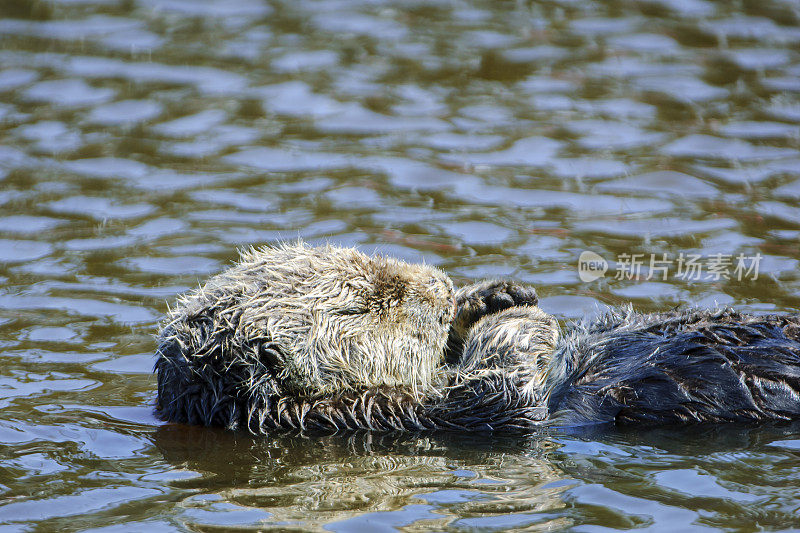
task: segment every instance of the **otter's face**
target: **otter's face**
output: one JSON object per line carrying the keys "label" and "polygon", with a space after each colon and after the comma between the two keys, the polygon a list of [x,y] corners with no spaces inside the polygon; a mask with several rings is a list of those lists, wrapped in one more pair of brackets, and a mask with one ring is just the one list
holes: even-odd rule
{"label": "otter's face", "polygon": [[408,287],[408,294],[403,309],[409,319],[417,324],[429,333],[433,333],[443,328],[448,332],[456,312],[456,303],[452,281],[441,271],[419,265],[414,265],[418,271],[407,281]]}
{"label": "otter's face", "polygon": [[[214,377],[229,392],[248,394],[268,383],[270,392],[279,395],[317,396],[373,387],[400,387],[420,393],[430,391],[443,357],[444,347],[455,309],[453,285],[446,275],[435,268],[378,257],[371,258],[354,249],[331,246],[312,247],[299,243],[244,251],[238,265],[212,278],[201,288],[183,297],[171,313],[162,333],[162,344],[170,353],[169,359],[184,364],[186,380],[209,387],[207,377]],[[220,391],[214,388],[209,397],[217,398]]]}
{"label": "otter's face", "polygon": [[433,380],[442,360],[448,332],[455,313],[454,289],[451,281],[442,271],[422,265],[410,265],[399,261],[377,258],[372,260],[367,286],[369,293],[364,295],[368,312],[361,316],[361,327],[351,329],[362,333],[350,338],[351,363],[357,365],[360,370],[357,375],[350,375],[348,385],[353,387],[396,386],[408,387],[415,392],[424,393],[432,387]]}

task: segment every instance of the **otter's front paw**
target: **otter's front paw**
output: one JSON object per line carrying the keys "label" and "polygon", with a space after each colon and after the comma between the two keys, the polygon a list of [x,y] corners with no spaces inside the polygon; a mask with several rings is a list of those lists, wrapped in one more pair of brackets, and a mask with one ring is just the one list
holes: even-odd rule
{"label": "otter's front paw", "polygon": [[457,375],[464,376],[467,381],[498,373],[506,375],[508,382],[512,383],[527,397],[533,399],[536,404],[542,403],[547,396],[548,371],[559,339],[559,330],[557,320],[536,306],[517,306],[497,313],[485,316],[471,328],[464,344],[462,359],[457,364]]}
{"label": "otter's front paw", "polygon": [[512,281],[500,280],[487,280],[460,288],[455,295],[457,311],[449,333],[446,351],[446,361],[451,364],[456,362],[460,359],[466,337],[471,327],[484,316],[496,313],[515,306],[534,306],[538,304],[538,298],[534,287],[519,284]]}
{"label": "otter's front paw", "polygon": [[467,330],[482,317],[489,314],[493,314],[514,306],[534,306],[538,304],[538,298],[534,288],[516,283],[512,281],[498,280],[488,280],[460,288],[455,295],[457,310],[453,326]]}

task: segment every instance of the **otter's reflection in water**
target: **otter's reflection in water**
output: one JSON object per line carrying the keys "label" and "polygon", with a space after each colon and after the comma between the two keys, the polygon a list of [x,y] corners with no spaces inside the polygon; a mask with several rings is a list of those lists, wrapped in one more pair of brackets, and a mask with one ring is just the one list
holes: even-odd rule
{"label": "otter's reflection in water", "polygon": [[410,524],[420,521],[430,527],[451,523],[459,517],[479,517],[521,515],[520,520],[532,523],[555,518],[554,514],[566,507],[561,494],[571,483],[556,483],[566,480],[565,474],[547,457],[558,445],[548,438],[534,439],[523,437],[502,439],[449,435],[374,434],[362,432],[313,438],[287,436],[271,438],[185,426],[163,426],[155,433],[154,442],[167,460],[177,467],[199,472],[202,476],[175,482],[185,489],[207,491],[235,505],[267,511],[270,515],[267,523],[293,523],[306,528],[326,525],[329,530],[337,522],[362,518],[400,525],[397,520]]}
{"label": "otter's reflection in water", "polygon": [[387,531],[406,526],[424,530],[491,528],[558,529],[580,524],[609,525],[620,528],[651,526],[688,530],[721,527],[738,520],[774,529],[798,526],[796,484],[800,477],[799,444],[793,437],[800,433],[800,423],[751,427],[734,425],[600,431],[577,434],[553,433],[503,439],[444,434],[416,435],[380,435],[363,432],[322,437],[257,437],[213,429],[171,425],[163,426],[154,433],[154,442],[166,460],[176,468],[194,471],[199,476],[171,482],[191,495],[183,500],[181,518],[190,527],[220,525],[297,527],[302,529],[351,530],[361,527]]}

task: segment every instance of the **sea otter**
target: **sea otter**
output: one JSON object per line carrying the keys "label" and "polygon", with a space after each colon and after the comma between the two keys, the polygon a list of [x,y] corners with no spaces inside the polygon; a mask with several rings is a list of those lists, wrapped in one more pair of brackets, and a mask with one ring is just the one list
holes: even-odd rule
{"label": "sea otter", "polygon": [[504,431],[604,423],[661,423],[703,421],[746,421],[800,418],[800,322],[796,317],[740,315],[732,311],[640,315],[630,311],[612,312],[593,323],[572,325],[561,336],[556,319],[539,309],[535,289],[505,281],[482,282],[455,290],[446,274],[432,267],[365,255],[353,249],[330,246],[315,248],[301,243],[245,251],[239,263],[179,300],[161,328],[155,369],[158,381],[157,410],[162,418],[177,422],[244,429],[258,435],[277,431],[400,430]]}

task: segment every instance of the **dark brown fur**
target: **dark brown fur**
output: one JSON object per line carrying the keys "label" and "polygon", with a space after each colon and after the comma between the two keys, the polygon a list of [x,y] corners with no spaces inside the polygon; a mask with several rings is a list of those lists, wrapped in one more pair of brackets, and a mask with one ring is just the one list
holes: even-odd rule
{"label": "dark brown fur", "polygon": [[647,425],[706,422],[747,422],[800,419],[800,317],[793,315],[748,315],[732,310],[693,310],[648,315],[635,313],[629,308],[608,313],[592,323],[574,326],[564,338],[554,356],[548,378],[550,390],[548,407],[552,418],[560,425],[579,425],[605,423]]}

